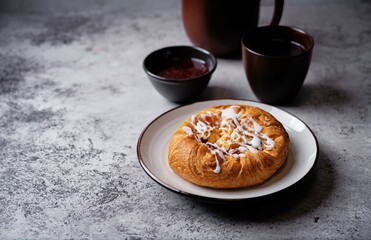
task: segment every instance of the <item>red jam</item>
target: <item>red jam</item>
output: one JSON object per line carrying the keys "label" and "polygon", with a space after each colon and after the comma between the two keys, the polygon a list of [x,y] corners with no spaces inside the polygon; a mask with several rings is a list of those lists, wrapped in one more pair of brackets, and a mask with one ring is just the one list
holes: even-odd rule
{"label": "red jam", "polygon": [[207,64],[203,61],[199,59],[195,58],[174,58],[164,64],[164,69],[163,69],[156,74],[160,76],[169,79],[183,80],[188,79],[194,78],[205,74],[209,71]]}

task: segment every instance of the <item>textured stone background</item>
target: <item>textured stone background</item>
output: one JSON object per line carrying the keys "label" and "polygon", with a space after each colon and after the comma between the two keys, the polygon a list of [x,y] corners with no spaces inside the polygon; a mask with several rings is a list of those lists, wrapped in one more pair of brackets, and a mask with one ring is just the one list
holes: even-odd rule
{"label": "textured stone background", "polygon": [[[290,104],[281,107],[299,117],[310,126],[318,138],[320,146],[320,158],[315,172],[305,185],[283,197],[254,205],[247,204],[226,206],[198,202],[170,192],[153,182],[139,166],[136,155],[136,141],[143,128],[155,117],[176,105],[165,100],[152,88],[142,69],[142,61],[148,53],[158,48],[171,45],[190,44],[184,32],[181,20],[180,1],[88,1],[12,1],[0,0],[0,239],[207,239],[294,239],[370,239],[371,233],[371,137],[371,1],[287,0],[282,24],[300,27],[311,33],[316,42],[311,68],[298,98]],[[199,99],[240,98],[256,100],[247,83],[240,60],[221,60],[207,90]],[[269,22],[272,2],[262,1],[261,25]]]}

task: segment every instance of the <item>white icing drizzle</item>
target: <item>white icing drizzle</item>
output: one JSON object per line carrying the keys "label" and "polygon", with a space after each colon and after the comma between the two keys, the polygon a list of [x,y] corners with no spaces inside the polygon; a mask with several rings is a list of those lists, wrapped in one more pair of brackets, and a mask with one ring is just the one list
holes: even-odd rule
{"label": "white icing drizzle", "polygon": [[267,149],[268,150],[269,150],[273,149],[275,145],[275,141],[267,136],[267,135],[263,133],[262,132],[261,137],[265,139],[266,140],[265,144],[263,141],[263,143]]}
{"label": "white icing drizzle", "polygon": [[183,129],[187,134],[188,136],[193,135],[193,132],[191,128],[186,126],[184,126]]}
{"label": "white icing drizzle", "polygon": [[221,169],[219,161],[215,153],[216,152],[214,152],[216,163],[216,167],[213,171],[213,172],[218,174],[219,172],[220,174]]}
{"label": "white icing drizzle", "polygon": [[[206,114],[202,114],[201,117],[202,121],[199,119],[194,115],[191,118],[191,122],[192,126],[196,129],[197,135],[199,137],[204,140],[206,140],[210,137],[211,133],[215,128],[215,127],[210,126],[210,124],[206,121],[205,117],[207,116],[211,117],[213,116],[211,112],[207,112]],[[197,120],[197,124],[196,122]]]}
{"label": "white icing drizzle", "polygon": [[226,127],[229,128],[231,127],[228,121],[230,118],[238,129],[241,127],[239,123],[238,119],[241,115],[241,113],[236,113],[234,110],[234,108],[237,106],[230,106],[232,107],[222,110],[220,110],[221,114],[222,122],[221,121],[221,126],[222,128]]}
{"label": "white icing drizzle", "polygon": [[[216,164],[216,168],[214,169],[214,173],[220,173],[221,167],[219,159],[226,160],[226,155],[236,158],[247,158],[245,152],[249,151],[253,153],[258,153],[258,151],[263,149],[263,145],[267,151],[274,148],[276,142],[264,133],[262,133],[263,127],[256,122],[256,120],[251,117],[247,121],[244,117],[240,122],[239,119],[242,115],[242,112],[236,113],[235,110],[239,106],[230,106],[232,107],[217,111],[220,112],[220,117],[217,113],[207,112],[198,116],[196,115],[192,115],[190,123],[195,130],[195,134],[190,127],[184,125],[183,130],[189,135],[194,135],[196,140],[204,144],[215,157]],[[231,133],[229,137],[223,140],[219,139],[214,143],[208,142],[208,139],[216,128],[222,131],[222,135]],[[219,119],[215,122],[213,127],[208,120],[207,122],[208,117],[211,119]],[[233,144],[237,145],[239,147],[229,147]],[[228,148],[224,147],[224,144],[227,144]]]}

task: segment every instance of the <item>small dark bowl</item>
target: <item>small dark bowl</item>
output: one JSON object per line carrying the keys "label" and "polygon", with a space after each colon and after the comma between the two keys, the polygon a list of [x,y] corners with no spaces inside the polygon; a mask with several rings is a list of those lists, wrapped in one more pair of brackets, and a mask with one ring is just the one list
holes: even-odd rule
{"label": "small dark bowl", "polygon": [[[149,54],[144,60],[143,67],[150,81],[157,91],[166,98],[171,101],[180,103],[183,102],[188,102],[193,100],[199,96],[206,88],[213,73],[217,65],[217,60],[212,54],[205,50],[197,47],[189,46],[171,46],[173,47],[168,47],[157,50]],[[208,72],[193,78],[183,79],[174,79],[162,77],[158,75],[159,69],[163,69],[165,63],[174,58],[195,58],[204,61],[208,68]]]}

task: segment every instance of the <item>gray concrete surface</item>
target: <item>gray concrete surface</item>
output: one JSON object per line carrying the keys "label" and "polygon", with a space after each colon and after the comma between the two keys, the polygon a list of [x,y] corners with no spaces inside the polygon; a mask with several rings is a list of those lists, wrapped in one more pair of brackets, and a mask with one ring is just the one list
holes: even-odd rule
{"label": "gray concrete surface", "polygon": [[[315,172],[304,185],[282,197],[264,202],[239,204],[226,206],[198,202],[170,192],[158,185],[147,176],[138,164],[136,153],[136,142],[142,130],[153,118],[177,105],[162,98],[151,86],[142,69],[142,61],[148,53],[160,47],[190,43],[184,32],[181,20],[180,1],[145,1],[138,5],[136,1],[92,1],[92,5],[84,11],[83,0],[75,10],[68,0],[59,5],[55,1],[1,1],[0,6],[0,239],[371,239],[371,163],[371,120],[370,116],[371,92],[371,1],[286,1],[282,24],[300,27],[311,33],[316,41],[311,67],[299,96],[290,104],[281,107],[297,116],[309,125],[316,135],[320,145],[320,156]],[[240,60],[219,59],[219,64],[208,88],[199,100],[230,98],[256,99],[247,83]],[[269,22],[272,4],[263,0],[261,24]]]}

